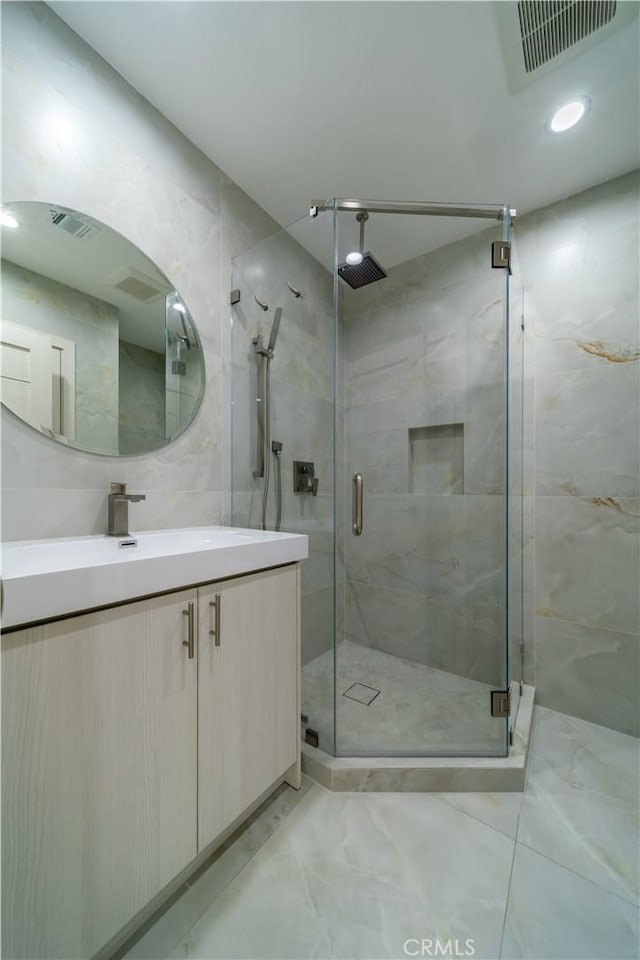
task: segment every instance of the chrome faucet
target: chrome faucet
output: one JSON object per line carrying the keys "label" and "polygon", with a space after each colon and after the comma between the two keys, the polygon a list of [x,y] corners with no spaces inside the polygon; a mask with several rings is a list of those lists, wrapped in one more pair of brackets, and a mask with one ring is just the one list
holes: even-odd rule
{"label": "chrome faucet", "polygon": [[146,495],[140,494],[126,494],[126,483],[111,483],[111,492],[108,497],[108,535],[123,537],[129,536],[128,502],[138,502],[146,499]]}

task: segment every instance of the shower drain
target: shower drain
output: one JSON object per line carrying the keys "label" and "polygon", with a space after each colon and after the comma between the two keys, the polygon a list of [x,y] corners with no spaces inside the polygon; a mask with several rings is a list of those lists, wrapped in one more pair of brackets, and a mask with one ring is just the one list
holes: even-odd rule
{"label": "shower drain", "polygon": [[381,691],[366,684],[356,682],[349,687],[342,695],[365,705],[370,705],[380,693]]}

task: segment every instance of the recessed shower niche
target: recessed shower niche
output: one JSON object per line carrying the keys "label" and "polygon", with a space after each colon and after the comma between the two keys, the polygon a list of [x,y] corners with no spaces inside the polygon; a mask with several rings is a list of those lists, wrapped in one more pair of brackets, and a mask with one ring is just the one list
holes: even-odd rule
{"label": "recessed shower niche", "polygon": [[423,426],[409,429],[409,492],[416,494],[464,494],[464,423],[450,423],[448,424]]}

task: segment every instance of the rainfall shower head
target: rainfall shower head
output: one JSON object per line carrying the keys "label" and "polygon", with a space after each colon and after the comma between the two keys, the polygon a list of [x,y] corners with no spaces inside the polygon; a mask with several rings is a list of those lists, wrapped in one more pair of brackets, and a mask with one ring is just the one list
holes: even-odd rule
{"label": "rainfall shower head", "polygon": [[359,288],[386,277],[387,273],[371,253],[364,251],[364,238],[365,222],[370,218],[366,211],[362,211],[357,214],[356,219],[360,224],[360,238],[359,251],[348,254],[345,262],[338,266],[338,275],[354,289]]}
{"label": "rainfall shower head", "polygon": [[386,277],[387,273],[385,271],[373,256],[368,252],[363,254],[363,259],[358,265],[352,265],[345,262],[338,267],[338,272],[341,278],[347,282],[354,290]]}

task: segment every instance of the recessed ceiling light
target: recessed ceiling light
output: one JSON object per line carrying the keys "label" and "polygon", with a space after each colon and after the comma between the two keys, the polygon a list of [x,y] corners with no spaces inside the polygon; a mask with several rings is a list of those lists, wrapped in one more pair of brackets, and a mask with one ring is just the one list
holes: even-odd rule
{"label": "recessed ceiling light", "polygon": [[363,253],[356,251],[352,251],[346,255],[345,261],[350,265],[359,265],[363,260]]}
{"label": "recessed ceiling light", "polygon": [[589,97],[579,97],[565,104],[554,112],[547,125],[548,132],[556,134],[564,132],[577,124],[587,111],[590,105]]}
{"label": "recessed ceiling light", "polygon": [[0,224],[7,227],[12,228],[18,228],[18,221],[9,213],[5,211],[0,211]]}

